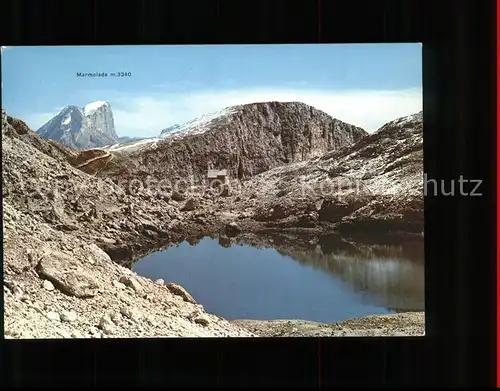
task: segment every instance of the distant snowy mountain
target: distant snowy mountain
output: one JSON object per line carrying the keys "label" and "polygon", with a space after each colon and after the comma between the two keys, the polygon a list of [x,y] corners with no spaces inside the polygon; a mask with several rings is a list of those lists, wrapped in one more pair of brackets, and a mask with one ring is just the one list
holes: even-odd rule
{"label": "distant snowy mountain", "polygon": [[37,130],[38,135],[43,138],[57,141],[72,148],[83,149],[96,148],[117,143],[119,139],[116,133],[112,111],[110,106],[107,102],[101,101],[96,101],[88,104],[81,108],[74,106],[67,106],[57,115]]}
{"label": "distant snowy mountain", "polygon": [[[156,178],[192,177],[197,179],[206,179],[207,169],[226,170],[229,178],[249,178],[274,168],[314,159],[314,165],[327,153],[339,150],[362,140],[368,133],[359,127],[339,120],[318,109],[301,102],[286,102],[268,101],[232,106],[222,110],[200,116],[156,137],[133,142],[117,144],[105,149],[119,157],[109,168],[111,175],[146,175]],[[311,177],[311,184],[315,181],[313,173]],[[277,180],[274,176],[271,181]]]}
{"label": "distant snowy mountain", "polygon": [[167,128],[166,128],[161,131],[161,135],[164,135],[177,130],[179,129],[181,125],[177,124],[171,126]]}

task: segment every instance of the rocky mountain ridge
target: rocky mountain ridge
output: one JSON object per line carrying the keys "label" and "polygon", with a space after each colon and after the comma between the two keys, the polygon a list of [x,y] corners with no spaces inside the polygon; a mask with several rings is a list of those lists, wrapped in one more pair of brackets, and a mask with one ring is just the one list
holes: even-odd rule
{"label": "rocky mountain ridge", "polygon": [[104,175],[139,177],[147,175],[158,180],[169,178],[193,178],[197,181],[205,178],[208,169],[226,169],[229,177],[241,179],[247,178],[283,164],[306,160],[353,143],[368,134],[363,129],[343,122],[311,106],[298,102],[263,102],[229,107],[218,112],[205,114],[169,131],[158,137],[110,147],[107,151],[118,154],[126,155],[130,165],[110,165]]}
{"label": "rocky mountain ridge", "polygon": [[62,111],[37,130],[37,134],[43,138],[53,140],[72,148],[79,149],[84,149],[102,147],[106,145],[115,144],[119,139],[116,132],[112,110],[110,106],[107,102],[97,101],[88,104],[82,108],[73,105],[65,107]]}

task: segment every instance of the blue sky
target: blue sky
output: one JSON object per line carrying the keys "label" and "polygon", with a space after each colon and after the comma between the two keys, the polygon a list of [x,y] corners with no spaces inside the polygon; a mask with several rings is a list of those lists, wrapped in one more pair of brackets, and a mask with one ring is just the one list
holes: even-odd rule
{"label": "blue sky", "polygon": [[[113,110],[117,132],[121,136],[154,136],[167,126],[185,122],[204,113],[218,110],[231,105],[271,100],[284,101],[301,101],[312,105],[339,119],[362,127],[373,132],[387,121],[422,110],[422,69],[421,44],[360,44],[356,45],[320,44],[314,45],[235,45],[181,46],[69,46],[9,47],[2,49],[2,106],[12,115],[23,118],[35,131],[67,105],[83,106],[91,101],[104,100],[109,102]],[[107,72],[108,78],[77,77],[76,72]],[[113,77],[108,75],[113,72],[131,72],[131,77]]]}

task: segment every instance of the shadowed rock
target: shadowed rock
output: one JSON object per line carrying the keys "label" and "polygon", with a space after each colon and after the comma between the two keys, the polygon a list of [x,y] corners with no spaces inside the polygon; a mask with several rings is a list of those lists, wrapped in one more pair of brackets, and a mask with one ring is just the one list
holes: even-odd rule
{"label": "shadowed rock", "polygon": [[196,302],[192,296],[181,286],[177,284],[173,283],[169,283],[168,285],[167,283],[167,288],[174,294],[183,298],[184,301],[194,304],[196,304]]}

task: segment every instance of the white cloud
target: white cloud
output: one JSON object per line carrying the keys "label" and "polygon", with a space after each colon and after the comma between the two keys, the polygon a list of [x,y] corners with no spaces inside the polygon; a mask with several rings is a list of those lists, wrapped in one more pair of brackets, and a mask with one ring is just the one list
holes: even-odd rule
{"label": "white cloud", "polygon": [[[387,122],[422,110],[422,89],[413,89],[388,91],[368,90],[358,90],[330,91],[294,88],[256,88],[243,90],[203,90],[181,93],[160,93],[144,95],[131,95],[117,94],[107,95],[113,110],[117,132],[120,136],[139,136],[146,137],[158,135],[162,129],[171,125],[185,122],[204,113],[219,110],[230,105],[268,101],[299,101],[313,106],[345,122],[360,126],[371,133]],[[42,113],[27,118],[27,122],[36,129],[51,118],[54,114]]]}

